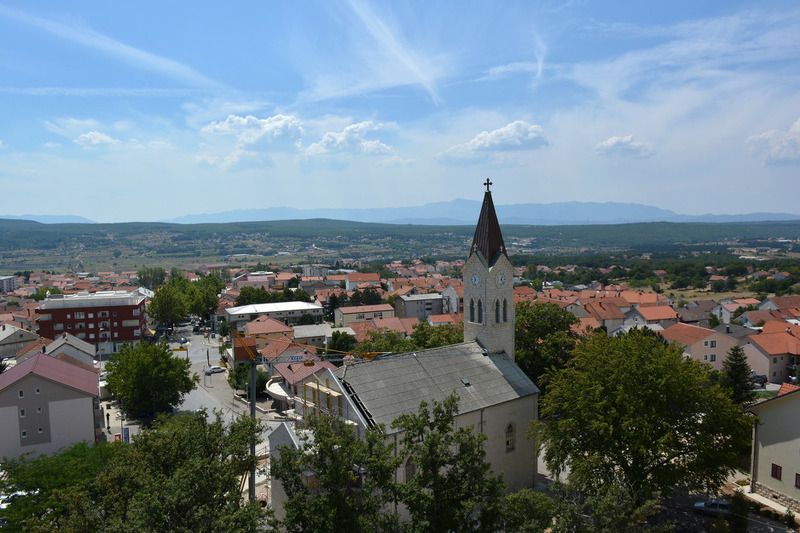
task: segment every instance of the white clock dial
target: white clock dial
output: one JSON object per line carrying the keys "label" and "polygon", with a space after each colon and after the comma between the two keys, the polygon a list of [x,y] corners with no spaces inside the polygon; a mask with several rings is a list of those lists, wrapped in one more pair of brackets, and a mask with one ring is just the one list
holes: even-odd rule
{"label": "white clock dial", "polygon": [[473,285],[477,287],[478,286],[480,285],[480,276],[478,273],[474,273],[471,278],[471,281]]}
{"label": "white clock dial", "polygon": [[505,284],[506,278],[504,274],[501,273],[497,275],[496,281],[498,286],[501,286]]}

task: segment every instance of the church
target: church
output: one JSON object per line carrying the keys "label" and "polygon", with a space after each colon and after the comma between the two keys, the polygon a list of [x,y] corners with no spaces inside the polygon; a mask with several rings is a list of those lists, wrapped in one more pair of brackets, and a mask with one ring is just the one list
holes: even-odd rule
{"label": "church", "polygon": [[[464,343],[350,363],[319,377],[308,402],[305,398],[296,399],[296,412],[301,415],[306,404],[334,416],[344,418],[362,429],[377,424],[383,424],[391,441],[401,440],[391,423],[402,413],[417,413],[420,402],[442,401],[455,391],[459,398],[458,428],[470,426],[488,436],[485,442],[486,456],[495,474],[501,474],[510,491],[533,486],[537,471],[536,443],[526,435],[530,422],[537,418],[539,389],[515,363],[513,287],[513,267],[508,259],[487,179],[485,193],[469,256],[464,268]],[[299,443],[292,427],[285,423],[269,436],[272,454],[281,444]],[[273,506],[280,515],[282,504],[279,483],[273,479]],[[403,482],[407,470],[401,466],[396,474],[396,481]]]}

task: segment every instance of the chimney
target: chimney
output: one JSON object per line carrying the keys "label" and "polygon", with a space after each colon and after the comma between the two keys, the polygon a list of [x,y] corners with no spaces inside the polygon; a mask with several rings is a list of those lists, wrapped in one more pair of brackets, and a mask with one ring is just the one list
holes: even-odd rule
{"label": "chimney", "polygon": [[726,333],[730,333],[730,325],[726,325]]}

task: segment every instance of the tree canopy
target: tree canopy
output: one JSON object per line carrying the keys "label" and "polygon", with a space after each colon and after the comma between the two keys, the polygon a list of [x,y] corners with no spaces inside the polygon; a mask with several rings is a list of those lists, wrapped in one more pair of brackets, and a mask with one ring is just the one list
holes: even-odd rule
{"label": "tree canopy", "polygon": [[344,532],[386,531],[395,518],[382,511],[382,506],[392,499],[392,481],[398,462],[393,456],[391,446],[385,442],[385,434],[382,425],[368,429],[360,439],[353,427],[326,416],[310,416],[307,421],[308,432],[300,434],[300,447],[283,446],[272,462],[271,473],[280,482],[287,497],[284,507],[286,515],[283,525],[288,532],[304,532],[309,531],[337,533]]}
{"label": "tree canopy", "polygon": [[414,531],[428,532],[469,531],[477,522],[481,531],[494,531],[498,519],[499,505],[506,485],[492,473],[483,444],[487,437],[470,426],[457,428],[455,420],[458,413],[458,395],[454,392],[441,402],[421,403],[417,413],[404,413],[393,422],[392,427],[401,431],[402,436],[398,456],[412,463],[414,467],[404,469],[407,475],[413,472],[413,476],[397,487],[399,499],[409,510]]}
{"label": "tree canopy", "polygon": [[10,462],[0,488],[4,491],[24,491],[28,494],[15,500],[4,512],[13,524],[20,524],[26,531],[109,532],[233,532],[249,533],[263,527],[270,515],[256,502],[244,502],[239,487],[241,475],[253,468],[255,459],[249,454],[250,442],[260,434],[261,428],[248,417],[242,417],[226,425],[218,414],[214,420],[208,421],[205,412],[184,414],[161,419],[150,428],[142,431],[132,443],[77,444],[54,455]]}
{"label": "tree canopy", "polygon": [[186,316],[188,309],[185,298],[179,288],[174,284],[170,283],[162,286],[156,291],[149,304],[147,309],[148,315],[154,319],[158,324],[173,324],[178,322]]}
{"label": "tree canopy", "polygon": [[155,344],[141,343],[135,346],[126,343],[107,363],[106,369],[109,373],[107,380],[108,387],[120,402],[123,410],[127,413],[137,415],[149,415],[169,412],[180,405],[184,395],[195,389],[200,378],[190,373],[190,360],[175,355],[166,343]]}
{"label": "tree canopy", "polygon": [[516,361],[520,367],[545,395],[548,387],[548,373],[553,372],[565,367],[580,336],[572,328],[580,322],[575,315],[553,303],[531,304],[522,301],[516,305],[515,339]]}
{"label": "tree canopy", "polygon": [[611,339],[598,333],[577,346],[569,366],[555,372],[547,395],[542,400],[542,416],[549,421],[537,425],[548,468],[557,475],[569,469],[568,480],[589,491],[603,485],[621,485],[628,490],[633,501],[640,504],[656,493],[679,484],[695,490],[715,491],[738,464],[740,450],[749,440],[750,422],[721,386],[713,383],[705,364],[683,358],[680,347],[647,330],[634,329],[626,335]]}

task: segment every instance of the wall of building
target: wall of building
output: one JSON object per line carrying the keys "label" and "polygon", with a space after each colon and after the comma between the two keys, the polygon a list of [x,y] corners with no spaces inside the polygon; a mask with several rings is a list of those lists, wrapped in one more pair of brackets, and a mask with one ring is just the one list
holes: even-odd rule
{"label": "wall of building", "polygon": [[[770,405],[760,408],[756,412],[760,419],[760,423],[756,429],[756,436],[753,449],[755,455],[753,481],[761,486],[761,493],[769,497],[776,492],[793,501],[795,512],[800,511],[800,489],[795,484],[800,473],[800,461],[798,461],[798,449],[800,449],[800,425],[788,421],[797,420],[800,409],[800,396],[794,393],[791,397],[772,401]],[[772,464],[779,465],[782,469],[781,480],[772,477]]]}

